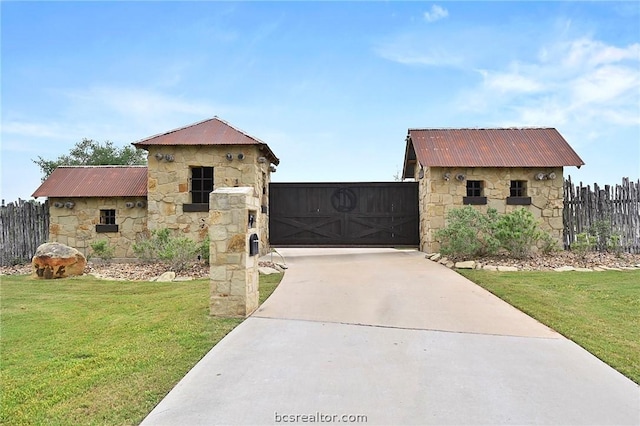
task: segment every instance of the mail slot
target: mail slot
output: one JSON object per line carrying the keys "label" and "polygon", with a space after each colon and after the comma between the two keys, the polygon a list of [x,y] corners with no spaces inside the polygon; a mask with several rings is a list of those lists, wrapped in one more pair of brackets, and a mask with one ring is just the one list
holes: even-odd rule
{"label": "mail slot", "polygon": [[254,256],[259,255],[259,238],[257,234],[251,234],[249,238],[249,254],[250,256]]}

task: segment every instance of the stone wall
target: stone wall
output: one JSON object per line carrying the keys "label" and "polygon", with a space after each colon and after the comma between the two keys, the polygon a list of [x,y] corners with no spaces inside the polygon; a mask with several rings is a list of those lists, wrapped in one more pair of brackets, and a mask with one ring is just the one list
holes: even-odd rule
{"label": "stone wall", "polygon": [[258,260],[259,256],[250,254],[250,236],[258,231],[256,227],[250,227],[248,219],[249,215],[260,210],[260,198],[256,196],[252,187],[219,188],[210,195],[211,210],[209,214],[210,232],[210,276],[211,280],[210,313],[215,316],[232,317],[245,317],[251,314],[259,305]]}
{"label": "stone wall", "polygon": [[[49,198],[50,212],[49,241],[61,243],[75,248],[86,256],[91,254],[90,244],[94,241],[101,240],[107,240],[110,246],[115,248],[115,258],[130,258],[135,257],[132,247],[137,235],[145,230],[147,226],[147,214],[146,199],[138,197],[108,198],[53,198]],[[114,209],[116,214],[116,223],[118,227],[118,232],[96,232],[96,225],[100,223],[100,213],[102,209]],[[56,207],[56,202],[64,205],[69,202],[73,202],[73,208],[64,207]],[[134,207],[128,207],[126,203],[133,203]],[[142,203],[142,207],[137,206],[138,201]]]}
{"label": "stone wall", "polygon": [[[484,182],[484,194],[487,198],[487,204],[473,206],[485,213],[489,207],[494,208],[500,213],[507,213],[522,207],[527,208],[540,223],[542,229],[549,233],[561,243],[563,230],[563,168],[441,168],[433,167],[424,169],[424,177],[419,180],[421,250],[425,252],[435,252],[439,250],[439,245],[435,239],[435,233],[445,226],[446,213],[451,209],[464,207],[463,199],[466,195],[466,180],[479,180]],[[506,200],[510,193],[510,180],[522,180],[527,182],[526,196],[531,197],[531,204],[523,206],[517,205],[508,205]],[[536,180],[535,175],[542,172],[546,174],[555,173],[555,179]],[[455,178],[459,174],[465,175],[465,180],[460,181]],[[450,180],[444,180],[445,172],[449,174]],[[419,176],[417,169],[415,176]]]}
{"label": "stone wall", "polygon": [[[234,146],[150,146],[148,154],[148,197],[149,209],[148,225],[150,229],[167,228],[177,230],[196,241],[202,241],[208,233],[208,223],[209,211],[195,212],[183,212],[183,204],[191,204],[190,167],[214,167],[214,190],[223,187],[250,187],[254,189],[254,196],[258,197],[268,212],[268,187],[270,176],[269,161],[259,162],[259,158],[263,155],[257,145],[236,145]],[[268,251],[268,215],[258,210],[257,222],[261,244],[261,253]],[[163,154],[164,159],[158,160],[155,154]],[[173,161],[166,161],[166,155],[173,156]],[[228,153],[232,155],[231,162],[227,158]],[[244,155],[243,159],[237,158],[240,153]]]}

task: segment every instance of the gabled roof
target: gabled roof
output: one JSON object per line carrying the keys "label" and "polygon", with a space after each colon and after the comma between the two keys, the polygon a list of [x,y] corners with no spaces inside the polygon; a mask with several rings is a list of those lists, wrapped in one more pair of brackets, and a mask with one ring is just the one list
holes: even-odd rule
{"label": "gabled roof", "polygon": [[405,154],[404,175],[406,175],[408,166],[417,160],[422,167],[545,167],[580,166],[585,164],[555,128],[498,128],[496,129],[409,129]]}
{"label": "gabled roof", "polygon": [[271,150],[266,143],[232,126],[225,121],[220,119],[216,117],[195,123],[160,134],[143,139],[133,143],[136,148],[148,149],[149,146],[162,145],[258,145],[265,155],[272,163],[279,165],[279,160]]}
{"label": "gabled roof", "polygon": [[55,169],[51,174],[32,195],[35,198],[43,196],[48,197],[122,197],[147,196],[147,166],[62,166]]}

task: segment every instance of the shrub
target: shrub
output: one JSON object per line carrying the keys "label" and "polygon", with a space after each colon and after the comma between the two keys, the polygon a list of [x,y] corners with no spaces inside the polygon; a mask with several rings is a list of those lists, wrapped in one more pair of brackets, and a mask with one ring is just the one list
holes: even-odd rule
{"label": "shrub", "polygon": [[538,224],[533,215],[529,210],[522,208],[507,214],[501,215],[496,222],[495,227],[495,238],[500,242],[500,246],[509,252],[514,258],[524,258],[530,256],[532,249],[543,237],[544,233],[539,229]]}
{"label": "shrub", "polygon": [[93,251],[93,254],[102,259],[106,261],[110,260],[114,257],[115,249],[109,245],[108,240],[98,240],[90,243],[90,246]]}
{"label": "shrub", "polygon": [[612,233],[612,226],[610,220],[600,220],[592,224],[588,230],[589,236],[593,237],[593,249],[600,251],[606,251],[619,253],[621,251],[620,242],[620,235]]}
{"label": "shrub", "polygon": [[450,210],[447,214],[447,220],[448,224],[445,228],[441,229],[436,232],[436,239],[441,243],[441,253],[454,258],[469,258],[495,254],[499,247],[499,242],[493,236],[493,230],[497,217],[497,211],[489,208],[486,215],[470,206],[462,208]]}
{"label": "shrub", "polygon": [[570,249],[583,259],[585,259],[587,254],[592,248],[592,242],[590,237],[588,233],[584,232],[576,235],[576,240],[570,245]]}
{"label": "shrub", "polygon": [[541,251],[545,254],[550,254],[560,250],[557,240],[550,235],[550,234],[546,232],[542,232],[541,240]]}
{"label": "shrub", "polygon": [[171,270],[176,271],[180,271],[185,269],[187,265],[195,259],[197,254],[201,251],[202,247],[188,237],[178,237],[172,236],[169,229],[164,228],[159,230],[154,230],[149,234],[143,235],[132,247],[134,252],[140,259],[147,260],[160,260],[168,263]]}

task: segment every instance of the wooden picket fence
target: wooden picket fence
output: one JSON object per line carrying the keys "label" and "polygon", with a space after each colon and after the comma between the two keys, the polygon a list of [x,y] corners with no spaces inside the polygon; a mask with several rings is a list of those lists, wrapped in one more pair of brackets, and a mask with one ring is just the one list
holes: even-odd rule
{"label": "wooden picket fence", "polygon": [[640,180],[633,182],[626,178],[622,178],[622,184],[613,186],[607,185],[602,188],[595,184],[592,189],[589,185],[583,186],[582,182],[577,186],[572,183],[570,177],[564,181],[564,211],[563,215],[564,227],[564,245],[566,250],[576,239],[576,235],[588,231],[593,225],[605,223],[610,225],[611,234],[620,235],[620,247],[622,251],[630,253],[640,253]]}
{"label": "wooden picket fence", "polygon": [[19,200],[4,206],[4,199],[0,211],[0,266],[6,266],[30,262],[31,258],[40,244],[47,242],[49,234],[49,207],[47,202],[41,203],[34,201]]}

